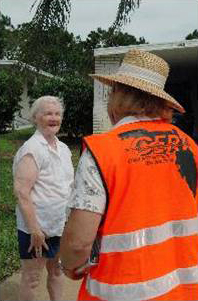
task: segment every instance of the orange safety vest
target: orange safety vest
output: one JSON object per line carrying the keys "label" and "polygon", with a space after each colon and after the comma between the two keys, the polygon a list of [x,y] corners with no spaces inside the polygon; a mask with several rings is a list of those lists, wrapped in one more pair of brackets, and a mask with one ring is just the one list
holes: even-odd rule
{"label": "orange safety vest", "polygon": [[162,300],[171,301],[198,300],[198,190],[197,186],[198,172],[198,148],[192,139],[175,126],[161,121],[146,121],[122,125],[103,134],[89,136],[84,139],[86,146],[91,152],[99,168],[106,192],[108,205],[104,220],[99,229],[98,235],[101,239],[101,246],[98,266],[92,266],[89,274],[84,279],[79,293],[78,300],[109,300],[113,301],[120,300],[132,301],[149,300]]}

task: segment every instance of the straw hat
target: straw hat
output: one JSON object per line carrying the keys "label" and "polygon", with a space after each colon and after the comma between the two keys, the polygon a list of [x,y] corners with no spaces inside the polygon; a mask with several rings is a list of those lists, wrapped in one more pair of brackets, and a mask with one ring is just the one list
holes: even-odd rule
{"label": "straw hat", "polygon": [[146,92],[156,96],[167,101],[167,105],[177,110],[182,113],[186,112],[184,109],[174,98],[164,91],[164,87],[169,71],[169,67],[167,63],[161,58],[151,53],[147,52],[137,49],[132,49],[127,52],[120,67],[119,68],[116,73],[108,75],[98,74],[91,74],[90,76],[94,78],[107,85],[112,86],[115,82],[130,86]]}

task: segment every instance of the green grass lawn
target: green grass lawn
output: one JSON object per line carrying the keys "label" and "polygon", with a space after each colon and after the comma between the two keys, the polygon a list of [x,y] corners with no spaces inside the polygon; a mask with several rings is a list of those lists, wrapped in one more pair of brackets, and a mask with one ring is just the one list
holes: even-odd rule
{"label": "green grass lawn", "polygon": [[[16,199],[13,194],[12,166],[13,158],[18,148],[31,136],[34,131],[35,130],[31,128],[0,135],[0,158],[1,156],[0,165],[0,217],[1,215],[0,224],[0,258],[1,262],[0,269],[0,281],[7,277],[11,275],[14,271],[18,269],[20,265],[16,233],[15,210]],[[66,142],[72,152],[72,158],[75,169],[79,159],[79,141],[66,140]],[[65,140],[61,138],[60,140]]]}

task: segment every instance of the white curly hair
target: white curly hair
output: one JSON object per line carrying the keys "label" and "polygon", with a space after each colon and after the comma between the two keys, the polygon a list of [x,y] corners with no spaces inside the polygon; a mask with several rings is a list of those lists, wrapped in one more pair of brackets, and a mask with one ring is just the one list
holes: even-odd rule
{"label": "white curly hair", "polygon": [[35,118],[37,114],[40,110],[43,104],[46,103],[55,103],[59,105],[60,107],[61,114],[61,118],[63,117],[64,109],[63,103],[61,99],[57,97],[48,95],[40,97],[34,101],[30,110],[30,119],[31,123],[35,125]]}

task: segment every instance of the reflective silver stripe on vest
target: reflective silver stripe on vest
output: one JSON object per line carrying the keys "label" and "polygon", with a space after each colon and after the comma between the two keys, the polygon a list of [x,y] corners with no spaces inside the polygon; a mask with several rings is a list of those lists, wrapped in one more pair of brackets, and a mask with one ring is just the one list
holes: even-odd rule
{"label": "reflective silver stripe on vest", "polygon": [[171,221],[166,223],[159,226],[152,227],[139,230],[128,233],[122,234],[107,235],[102,237],[100,253],[119,252],[123,252],[132,250],[143,247],[149,245],[157,244],[165,241],[174,237],[181,237],[193,235],[198,234],[198,218],[193,218],[187,220]]}
{"label": "reflective silver stripe on vest", "polygon": [[103,300],[110,300],[114,301],[119,300],[123,300],[127,301],[131,300],[135,301],[146,300],[160,296],[167,293],[181,284],[193,284],[198,283],[198,266],[194,266],[189,268],[181,268],[174,271],[161,277],[151,280],[143,282],[134,283],[126,284],[118,284],[112,285],[100,282],[94,279],[92,279],[88,275],[86,286],[88,292],[92,295],[102,299]]}
{"label": "reflective silver stripe on vest", "polygon": [[120,75],[124,75],[128,77],[130,76],[134,77],[138,79],[142,79],[150,83],[152,83],[159,86],[160,88],[164,88],[165,83],[166,81],[166,77],[158,73],[148,69],[142,67],[131,65],[132,64],[123,63],[119,68],[116,74]]}

